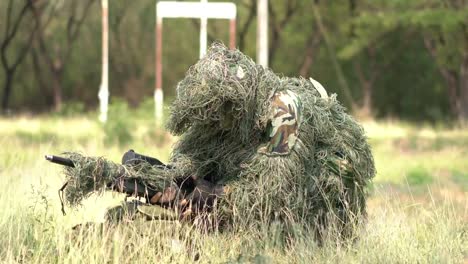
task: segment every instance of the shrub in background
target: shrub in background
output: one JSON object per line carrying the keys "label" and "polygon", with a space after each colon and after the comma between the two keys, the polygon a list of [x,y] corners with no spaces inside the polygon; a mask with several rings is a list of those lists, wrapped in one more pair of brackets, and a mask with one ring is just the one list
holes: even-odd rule
{"label": "shrub in background", "polygon": [[105,134],[104,139],[104,144],[109,145],[117,144],[121,146],[127,144],[132,141],[133,136],[131,131],[135,124],[134,117],[126,102],[120,99],[118,99],[109,104],[108,118],[107,122],[103,125],[103,129]]}

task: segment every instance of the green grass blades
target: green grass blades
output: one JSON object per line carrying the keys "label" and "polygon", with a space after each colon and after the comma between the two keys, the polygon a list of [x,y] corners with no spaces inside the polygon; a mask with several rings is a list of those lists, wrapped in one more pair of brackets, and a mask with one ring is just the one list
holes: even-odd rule
{"label": "green grass blades", "polygon": [[[247,229],[234,232],[205,232],[190,225],[166,220],[125,222],[115,225],[103,225],[106,209],[121,204],[125,195],[107,192],[99,196],[93,194],[83,200],[81,206],[68,209],[66,217],[62,215],[57,191],[65,180],[61,167],[44,161],[43,154],[58,154],[66,150],[76,150],[91,156],[101,156],[116,163],[120,161],[121,155],[130,148],[167,161],[175,138],[169,137],[164,145],[147,135],[154,132],[152,120],[142,120],[136,125],[129,145],[117,146],[105,146],[103,131],[94,119],[83,117],[61,118],[35,118],[21,117],[17,119],[0,119],[0,140],[3,150],[0,154],[0,261],[4,263],[190,263],[196,260],[200,263],[426,263],[465,263],[468,255],[467,218],[467,188],[466,173],[468,169],[468,130],[464,128],[437,129],[393,122],[363,123],[370,140],[378,172],[367,200],[367,221],[358,231],[360,236],[352,243],[341,243],[332,228],[321,246],[314,239],[315,233],[298,225],[290,225],[293,235],[286,237],[280,231],[280,222],[260,229]],[[415,181],[411,175],[430,175],[432,180]],[[415,147],[408,147],[410,136],[415,143]],[[44,140],[29,140],[35,138],[48,137]],[[32,137],[23,137],[26,130]],[[78,224],[83,224],[81,228],[71,229]]]}

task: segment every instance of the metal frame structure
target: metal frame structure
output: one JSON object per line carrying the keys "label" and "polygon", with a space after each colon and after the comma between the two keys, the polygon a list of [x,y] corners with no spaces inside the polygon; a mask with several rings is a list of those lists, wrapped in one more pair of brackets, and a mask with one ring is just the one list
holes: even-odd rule
{"label": "metal frame structure", "polygon": [[230,19],[230,37],[229,46],[234,50],[236,41],[236,16],[237,10],[235,4],[231,3],[208,3],[207,0],[203,0],[200,2],[187,2],[161,1],[156,4],[156,16],[155,39],[156,45],[155,56],[155,74],[156,78],[154,95],[155,105],[155,115],[157,124],[162,124],[163,106],[162,73],[162,30],[163,18],[197,18],[201,19],[200,27],[200,58],[206,53],[207,43],[207,31],[206,27],[208,18],[213,19]]}

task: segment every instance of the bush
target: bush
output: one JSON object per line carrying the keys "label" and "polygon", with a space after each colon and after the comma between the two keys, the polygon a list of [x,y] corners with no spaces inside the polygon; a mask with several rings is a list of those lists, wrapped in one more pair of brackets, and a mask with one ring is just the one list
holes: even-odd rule
{"label": "bush", "polygon": [[106,145],[118,144],[120,146],[127,144],[132,141],[132,128],[135,128],[134,116],[132,115],[127,103],[121,100],[116,100],[109,105],[108,119],[103,128],[105,134],[104,141]]}
{"label": "bush", "polygon": [[407,181],[409,185],[423,185],[432,183],[433,179],[432,175],[424,168],[422,167],[417,167],[409,170],[407,174]]}
{"label": "bush", "polygon": [[83,115],[83,114],[85,111],[85,106],[83,102],[77,101],[73,101],[65,103],[64,103],[60,111],[54,114],[57,116],[62,117],[70,117],[79,115]]}

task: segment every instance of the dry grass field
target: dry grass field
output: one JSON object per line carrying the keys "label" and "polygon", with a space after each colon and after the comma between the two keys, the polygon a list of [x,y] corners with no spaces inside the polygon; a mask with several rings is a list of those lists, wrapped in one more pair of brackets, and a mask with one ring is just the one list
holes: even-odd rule
{"label": "dry grass field", "polygon": [[373,149],[378,173],[370,189],[368,203],[368,219],[359,239],[353,243],[338,244],[332,236],[320,247],[306,231],[300,238],[286,243],[270,232],[247,230],[241,234],[218,233],[202,234],[188,226],[175,222],[154,221],[142,223],[126,223],[112,228],[100,225],[72,232],[71,227],[82,222],[102,222],[105,209],[122,201],[124,195],[108,193],[103,197],[91,197],[78,209],[66,208],[68,215],[62,216],[57,192],[63,181],[60,167],[44,161],[44,154],[57,154],[70,150],[93,156],[103,156],[118,162],[125,151],[131,148],[166,161],[176,139],[155,128],[153,123],[143,119],[130,124],[114,122],[103,128],[92,116],[73,117],[20,117],[13,119],[0,119],[0,252],[0,262],[11,263],[184,263],[196,261],[200,263],[467,263],[468,256],[468,129],[411,125],[398,122],[364,122]]}

